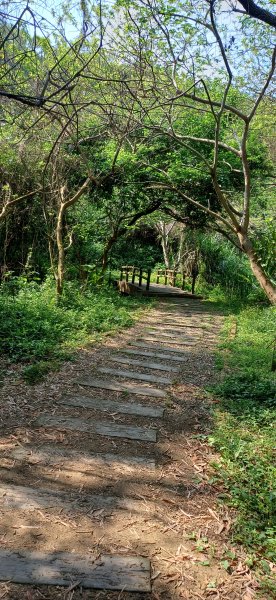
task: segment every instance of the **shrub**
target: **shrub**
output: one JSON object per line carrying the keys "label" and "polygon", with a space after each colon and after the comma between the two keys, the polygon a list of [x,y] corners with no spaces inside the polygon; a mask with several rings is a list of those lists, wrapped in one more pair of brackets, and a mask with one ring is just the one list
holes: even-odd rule
{"label": "shrub", "polygon": [[3,316],[1,325],[0,338],[0,352],[7,356],[10,360],[27,363],[50,360],[63,357],[70,351],[89,341],[95,340],[101,333],[113,331],[121,327],[129,326],[133,323],[134,315],[143,304],[143,299],[137,299],[133,297],[122,297],[114,290],[107,287],[101,287],[87,290],[81,294],[77,284],[70,282],[65,286],[64,295],[57,305],[54,286],[52,282],[47,281],[40,286],[31,284],[22,286],[14,296],[6,293],[0,294],[0,309]]}

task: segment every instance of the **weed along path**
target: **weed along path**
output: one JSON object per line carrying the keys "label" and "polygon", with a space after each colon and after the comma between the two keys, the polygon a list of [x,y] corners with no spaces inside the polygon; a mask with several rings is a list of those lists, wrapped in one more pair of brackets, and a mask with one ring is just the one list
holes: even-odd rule
{"label": "weed along path", "polygon": [[209,481],[207,469],[212,456],[203,436],[209,429],[209,409],[203,389],[212,376],[215,342],[223,319],[198,300],[164,299],[131,329],[106,340],[101,346],[81,350],[74,362],[66,363],[60,372],[49,376],[44,383],[30,387],[17,378],[9,378],[2,389],[2,405],[0,459],[1,476],[0,491],[0,597],[9,600],[68,599],[161,600],[209,598],[248,599],[249,580],[242,572],[228,573],[224,563],[229,547],[227,518],[217,506],[217,490]]}

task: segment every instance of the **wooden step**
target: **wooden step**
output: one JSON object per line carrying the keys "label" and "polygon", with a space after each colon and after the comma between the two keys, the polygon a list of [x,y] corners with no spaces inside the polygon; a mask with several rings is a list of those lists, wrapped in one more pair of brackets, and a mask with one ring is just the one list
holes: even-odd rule
{"label": "wooden step", "polygon": [[[185,358],[181,356],[175,356],[173,355],[149,351],[142,350],[142,348],[144,349],[149,348],[151,349],[155,347],[151,346],[145,345],[137,342],[138,343],[133,343],[130,345],[135,346],[136,350],[128,349],[121,349],[121,351],[128,355],[139,356],[149,357],[154,358],[167,360],[179,362],[185,362],[187,361],[187,357]],[[141,350],[138,349],[141,347]],[[162,350],[164,349],[163,347]]]}
{"label": "wooden step", "polygon": [[70,406],[77,406],[90,409],[103,411],[105,412],[134,415],[145,417],[152,417],[156,418],[163,417],[164,412],[164,408],[160,407],[156,407],[140,404],[133,402],[124,403],[115,401],[76,395],[71,397],[64,397],[60,400],[62,404]]}
{"label": "wooden step", "polygon": [[174,339],[170,339],[168,340],[167,338],[163,340],[161,337],[162,336],[154,337],[143,335],[142,335],[138,337],[139,340],[147,342],[152,342],[169,343],[174,345],[185,346],[189,346],[197,344],[195,342],[181,341],[175,341]]}
{"label": "wooden step", "polygon": [[148,513],[148,509],[144,505],[143,501],[100,494],[96,495],[90,493],[86,494],[70,491],[43,489],[39,489],[22,486],[4,484],[0,484],[0,505],[1,511],[11,510],[30,511],[45,509],[52,509],[60,511],[61,507],[63,512],[71,513],[72,509],[78,512],[87,514],[92,511],[103,509],[108,511],[119,510]]}
{"label": "wooden step", "polygon": [[18,551],[0,550],[0,581],[6,581],[19,584],[65,586],[74,588],[79,586],[90,589],[117,590],[145,593],[151,591],[151,584],[150,563],[148,559],[140,556],[98,555],[81,556],[75,553],[56,552],[48,553],[23,551],[19,547]]}
{"label": "wooden step", "polygon": [[138,466],[143,469],[155,469],[155,460],[145,457],[127,456],[127,457],[111,453],[95,454],[91,454],[74,450],[67,448],[65,449],[54,446],[43,445],[38,448],[19,446],[10,451],[10,455],[16,460],[25,461],[31,464],[41,464],[55,466],[58,468],[62,467],[68,470],[82,472],[90,471],[94,469],[97,473],[101,467],[112,467],[112,469],[117,469],[121,472],[125,470],[130,471],[136,471]]}
{"label": "wooden step", "polygon": [[102,389],[108,389],[113,391],[122,392],[126,392],[140,395],[156,397],[166,397],[166,393],[162,390],[155,388],[147,386],[141,386],[134,384],[130,384],[122,382],[112,381],[99,380],[91,378],[84,379],[78,380],[75,382],[82,386],[87,386]]}
{"label": "wooden step", "polygon": [[101,422],[87,419],[85,420],[78,418],[47,415],[43,415],[37,419],[36,424],[40,426],[61,429],[69,429],[86,432],[91,434],[110,437],[119,437],[128,439],[141,440],[151,442],[156,442],[156,430],[139,427],[120,424],[116,424],[107,422]]}
{"label": "wooden step", "polygon": [[102,368],[98,368],[99,372],[106,374],[117,375],[115,376],[145,381],[150,383],[159,384],[171,384],[172,380],[168,378],[136,372],[124,370],[120,370],[111,368],[104,367]]}
{"label": "wooden step", "polygon": [[[133,341],[128,344],[132,347],[132,346],[136,348],[143,348],[146,350],[155,350],[163,352],[167,352],[182,355],[184,354],[187,358],[187,351],[185,350],[186,351],[179,349],[169,347],[159,346],[155,344],[148,344],[144,343],[141,341]],[[170,360],[176,360],[178,359],[174,358],[170,357]],[[152,356],[157,356],[157,354],[152,354]]]}
{"label": "wooden step", "polygon": [[152,325],[150,322],[143,323],[146,327],[147,325],[153,329],[159,329],[161,327],[167,328],[165,329],[168,330],[174,327],[181,328],[187,328],[200,329],[200,330],[205,327],[204,324],[198,325],[190,324],[182,322],[184,321],[179,322],[175,321],[158,321],[154,320]]}
{"label": "wooden step", "polygon": [[181,336],[178,330],[174,330],[166,331],[163,329],[159,329],[155,328],[157,329],[151,329],[145,332],[147,336],[148,335],[151,336],[155,336],[159,339],[160,337],[182,341],[190,341],[190,340],[194,341],[195,337],[187,334],[183,331]]}
{"label": "wooden step", "polygon": [[127,358],[129,357],[117,356],[114,355],[110,357],[110,360],[123,364],[131,365],[139,367],[144,368],[155,370],[170,372],[175,373],[179,372],[179,368],[173,367],[169,365],[165,365],[160,363],[140,361],[138,360]]}

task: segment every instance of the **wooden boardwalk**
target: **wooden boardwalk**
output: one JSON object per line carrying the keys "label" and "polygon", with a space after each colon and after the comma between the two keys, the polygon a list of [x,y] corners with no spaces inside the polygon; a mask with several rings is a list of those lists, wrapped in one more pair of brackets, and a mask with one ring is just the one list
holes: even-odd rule
{"label": "wooden boardwalk", "polygon": [[150,283],[149,290],[143,282],[139,287],[139,283],[125,282],[118,282],[119,288],[121,283],[125,284],[123,288],[124,293],[137,294],[148,297],[173,297],[180,298],[201,299],[202,297],[196,294],[192,294],[192,293],[170,285],[166,285],[154,283]]}

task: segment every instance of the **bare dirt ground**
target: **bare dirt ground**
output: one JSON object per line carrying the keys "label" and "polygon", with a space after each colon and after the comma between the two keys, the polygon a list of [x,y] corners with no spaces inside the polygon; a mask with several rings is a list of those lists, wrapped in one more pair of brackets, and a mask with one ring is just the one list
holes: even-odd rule
{"label": "bare dirt ground", "polygon": [[[211,464],[215,457],[205,437],[212,429],[211,403],[203,389],[214,377],[214,350],[223,318],[198,301],[163,301],[145,313],[133,328],[105,339],[97,346],[80,349],[74,361],[65,363],[59,372],[48,376],[43,383],[30,387],[22,381],[19,366],[9,367],[1,389],[0,444],[0,484],[26,486],[38,490],[61,494],[61,505],[47,506],[42,504],[31,511],[18,506],[0,508],[0,537],[2,549],[50,552],[60,551],[86,555],[115,554],[144,556],[150,558],[152,567],[152,592],[148,594],[86,590],[73,584],[68,587],[18,585],[7,582],[0,583],[0,600],[157,600],[202,599],[253,600],[258,590],[256,582],[244,562],[245,556],[240,548],[234,547],[231,542],[231,517],[218,501],[221,490],[210,482]],[[126,347],[127,343],[146,334],[148,327],[156,326],[156,338],[171,327],[157,324],[172,320],[178,328],[179,323],[195,325],[186,330],[179,327],[185,336],[191,336],[195,345],[175,346],[184,353],[185,362],[151,359],[180,369],[177,374],[148,370],[148,374],[156,374],[156,387],[167,390],[167,398],[154,398],[78,386],[76,382],[80,377],[115,378],[97,373],[98,366],[145,372],[145,368],[117,364],[111,360],[114,352]],[[59,428],[39,428],[35,420],[43,414],[60,415],[158,429],[158,443],[107,437]],[[60,404],[60,399],[75,394],[126,402],[131,401],[154,406],[162,405],[166,408],[164,419],[158,419],[95,411]],[[110,453],[120,456],[117,463],[89,466],[81,456]],[[99,506],[92,510],[89,503],[94,494],[110,498],[108,506]],[[126,462],[129,457],[140,457],[156,461],[156,467]],[[47,461],[39,453],[46,445],[49,453],[61,451],[60,457]],[[158,377],[170,375],[174,380],[172,387],[158,384]],[[73,460],[71,451],[82,454]],[[131,357],[145,361],[146,357]]]}

